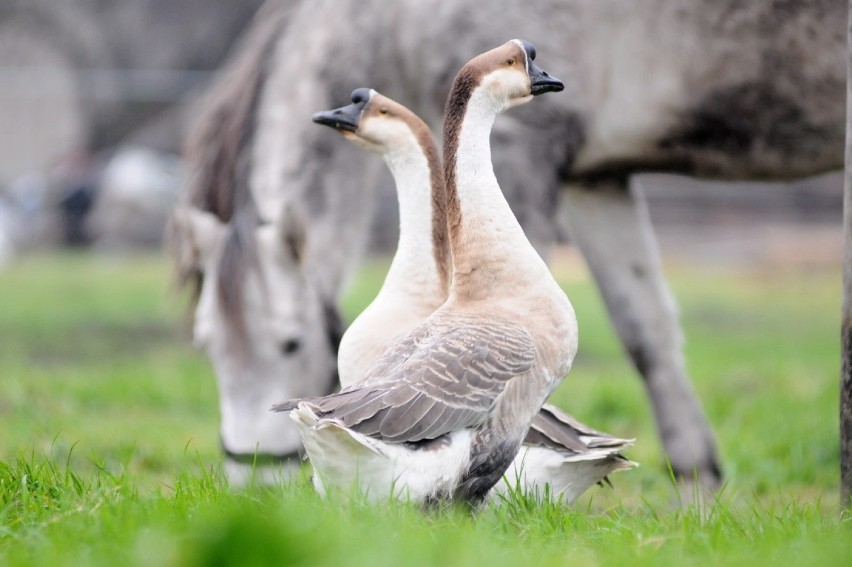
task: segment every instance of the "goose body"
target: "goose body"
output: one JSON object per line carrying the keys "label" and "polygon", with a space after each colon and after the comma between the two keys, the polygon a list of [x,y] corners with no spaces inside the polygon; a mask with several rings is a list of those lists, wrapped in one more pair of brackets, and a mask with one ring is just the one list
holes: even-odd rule
{"label": "goose body", "polygon": [[290,414],[298,426],[313,433],[305,436],[305,448],[308,454],[321,461],[315,463],[314,486],[319,493],[325,496],[329,491],[355,489],[371,498],[379,500],[389,497],[420,502],[451,495],[460,478],[468,457],[471,430],[467,428],[450,433],[436,440],[423,442],[418,446],[383,442],[376,438],[358,433],[340,423],[319,417],[309,405],[301,404]]}
{"label": "goose body", "polygon": [[526,238],[498,187],[491,162],[488,136],[498,113],[531,100],[534,94],[562,89],[562,84],[533,65],[534,47],[515,39],[468,62],[457,75],[447,105],[444,138],[449,237],[453,259],[453,274],[447,301],[403,338],[392,345],[358,382],[329,397],[284,402],[274,409],[289,411],[299,427],[320,490],[356,485],[375,499],[399,494],[414,500],[453,499],[479,503],[512,463],[536,414],[569,369],[577,348],[577,326],[572,306]]}
{"label": "goose body", "polygon": [[[338,360],[341,386],[345,388],[358,381],[383,353],[400,338],[425,321],[447,298],[447,276],[452,268],[447,231],[445,183],[435,141],[424,121],[402,105],[376,92],[364,89],[353,92],[353,100],[367,99],[370,106],[357,112],[346,107],[316,114],[313,121],[335,128],[353,143],[380,154],[394,175],[400,206],[400,237],[396,253],[383,285],[373,302],[353,321],[342,340]],[[537,495],[549,494],[569,504],[591,486],[601,481],[614,471],[627,469],[636,465],[619,454],[634,440],[621,439],[590,428],[554,406],[546,405],[535,418],[520,450],[503,479],[496,484],[492,492],[503,493],[518,486],[526,493]],[[369,117],[377,109],[390,113],[408,132],[396,127],[376,127]],[[301,419],[311,421],[310,416],[302,415]]]}

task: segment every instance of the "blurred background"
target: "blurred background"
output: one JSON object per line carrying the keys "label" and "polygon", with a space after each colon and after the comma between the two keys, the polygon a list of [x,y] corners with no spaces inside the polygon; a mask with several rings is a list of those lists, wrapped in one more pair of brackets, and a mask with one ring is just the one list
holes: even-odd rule
{"label": "blurred background", "polygon": [[[69,0],[58,4],[49,0],[1,0],[0,5],[0,171],[0,263],[8,263],[13,256],[34,249],[55,249],[71,246],[102,250],[156,249],[161,245],[164,223],[181,183],[180,150],[199,97],[262,2],[258,0],[231,2],[220,0]],[[808,252],[807,261],[836,261],[840,242],[832,230],[840,227],[841,179],[838,173],[791,184],[780,190],[774,185],[755,185],[744,191],[735,184],[710,184],[666,176],[647,176],[638,180],[648,197],[665,253],[725,263],[779,262],[779,249],[797,243],[789,253],[802,260],[801,249],[820,250],[817,257]],[[386,253],[396,241],[396,206],[391,187],[387,187],[377,214],[372,247]]]}
{"label": "blurred background", "polygon": [[0,3],[0,179],[0,231],[8,256],[17,250],[79,246],[99,248],[157,248],[160,244],[164,223],[180,183],[180,165],[177,156],[196,99],[260,4],[260,0],[238,2],[190,0],[171,2],[164,0],[75,0],[59,3],[43,0],[5,0]]}

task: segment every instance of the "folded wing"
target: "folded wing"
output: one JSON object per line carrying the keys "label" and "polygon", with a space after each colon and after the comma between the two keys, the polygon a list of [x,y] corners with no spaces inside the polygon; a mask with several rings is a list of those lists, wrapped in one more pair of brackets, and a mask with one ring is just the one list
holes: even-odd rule
{"label": "folded wing", "polygon": [[[442,325],[442,332],[427,323],[416,329],[382,356],[361,383],[327,397],[304,400],[322,419],[330,419],[357,432],[394,443],[418,441],[435,438],[460,428],[478,425],[487,419],[495,401],[510,381],[526,374],[533,367],[536,356],[535,347],[529,334],[519,326],[491,321],[487,324],[462,322],[458,325]],[[275,407],[275,411],[286,411],[296,406],[299,401],[290,401]]]}

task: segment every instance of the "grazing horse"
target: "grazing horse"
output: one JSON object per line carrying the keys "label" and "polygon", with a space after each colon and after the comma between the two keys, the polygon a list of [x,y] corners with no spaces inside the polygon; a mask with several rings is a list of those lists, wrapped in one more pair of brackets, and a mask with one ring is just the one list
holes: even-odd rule
{"label": "grazing horse", "polygon": [[193,207],[179,206],[172,216],[173,226],[183,232],[188,240],[184,246],[196,260],[195,266],[204,276],[194,315],[193,335],[195,344],[206,351],[214,367],[219,393],[221,418],[220,437],[225,459],[225,471],[232,484],[240,485],[254,475],[267,482],[298,467],[301,445],[298,433],[289,421],[269,411],[269,400],[330,393],[337,385],[335,358],[337,338],[330,340],[327,334],[325,305],[319,296],[317,287],[307,281],[299,262],[303,243],[301,223],[286,211],[275,224],[254,224],[249,230],[242,226],[242,217],[226,225],[213,214]]}
{"label": "grazing horse", "polygon": [[667,287],[644,197],[628,180],[636,173],[667,171],[717,179],[788,179],[816,174],[842,165],[844,133],[845,37],[846,7],[844,1],[728,0],[542,0],[533,4],[515,1],[364,0],[314,0],[289,11],[273,2],[268,10],[288,13],[289,22],[253,62],[257,81],[237,84],[254,103],[219,117],[239,125],[254,143],[237,147],[229,168],[218,164],[216,179],[237,175],[246,180],[260,216],[269,222],[288,200],[302,205],[310,227],[303,265],[328,299],[337,297],[360,252],[373,208],[376,165],[310,122],[312,112],[338,104],[355,87],[367,84],[404,103],[436,129],[453,74],[470,55],[512,37],[530,37],[544,53],[559,54],[551,71],[566,82],[566,93],[499,119],[492,134],[493,160],[499,182],[531,241],[544,256],[556,237],[557,213],[566,221],[571,237],[586,258],[622,343],[647,386],[663,445],[676,475],[687,484],[696,473],[706,489],[720,486],[721,468],[712,431],[687,377],[681,349],[682,337],[674,302]]}

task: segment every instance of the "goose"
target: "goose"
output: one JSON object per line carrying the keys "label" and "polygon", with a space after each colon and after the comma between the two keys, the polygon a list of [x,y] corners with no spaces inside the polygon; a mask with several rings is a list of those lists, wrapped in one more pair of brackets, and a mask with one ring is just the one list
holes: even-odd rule
{"label": "goose", "polygon": [[382,286],[376,297],[351,324],[342,337],[338,354],[338,371],[341,387],[346,388],[360,379],[387,348],[424,321],[446,301],[451,264],[446,221],[446,199],[442,168],[438,150],[428,126],[409,109],[374,90],[360,87],[352,92],[350,105],[333,110],[315,113],[314,122],[332,127],[353,143],[381,155],[394,177],[399,203],[400,229],[397,249]]}
{"label": "goose", "polygon": [[518,453],[501,481],[496,484],[488,497],[495,498],[505,497],[514,491],[521,490],[524,494],[539,500],[546,497],[567,505],[572,504],[589,488],[594,485],[611,484],[608,477],[612,473],[637,467],[637,463],[622,456],[621,451],[633,445],[636,439],[624,439],[591,428],[552,404],[545,404],[535,417]]}
{"label": "goose", "polygon": [[[350,105],[314,114],[312,121],[333,128],[354,144],[381,155],[394,177],[399,201],[400,233],[397,249],[381,289],[373,300],[350,325],[342,339],[338,355],[338,372],[343,389],[357,382],[383,353],[400,338],[425,321],[447,298],[449,275],[452,269],[447,224],[445,182],[436,143],[426,123],[403,105],[371,89],[361,88],[352,91]],[[623,439],[592,429],[554,406],[546,404],[535,417],[519,452],[503,479],[495,485],[492,494],[506,494],[519,484],[525,493],[538,496],[549,495],[570,504],[592,485],[606,480],[609,473],[630,468],[636,464],[620,455],[620,451],[633,444],[633,439]]]}
{"label": "goose", "polygon": [[490,131],[497,115],[538,95],[564,89],[563,84],[534,65],[535,49],[529,42],[514,40],[470,60],[456,75],[447,103],[444,126],[444,146],[448,228],[453,267],[448,299],[434,313],[386,351],[357,383],[326,397],[285,401],[272,410],[287,411],[297,424],[314,471],[314,484],[320,493],[355,486],[373,499],[399,497],[422,502],[453,500],[479,505],[512,463],[535,415],[569,370],[577,349],[577,324],[572,305],[526,237],[496,182],[490,155]]}

